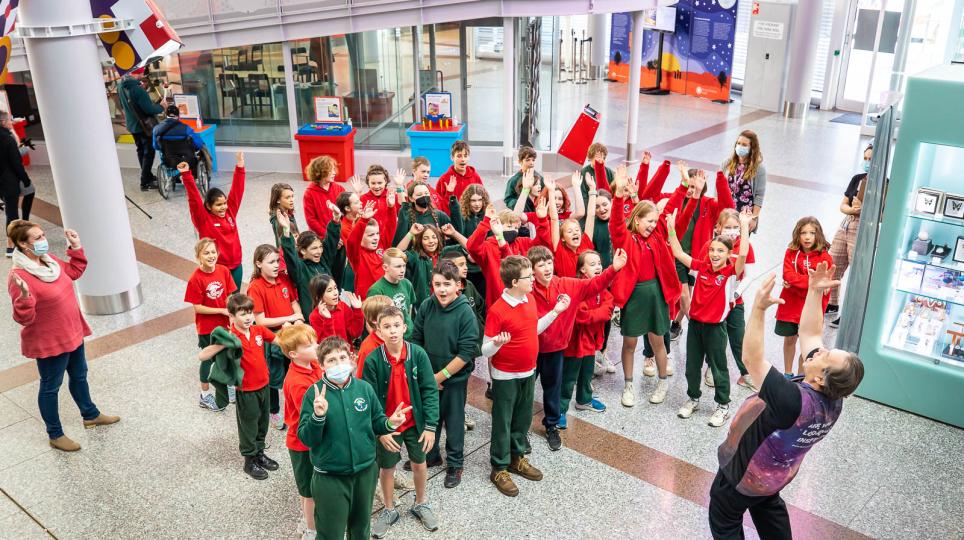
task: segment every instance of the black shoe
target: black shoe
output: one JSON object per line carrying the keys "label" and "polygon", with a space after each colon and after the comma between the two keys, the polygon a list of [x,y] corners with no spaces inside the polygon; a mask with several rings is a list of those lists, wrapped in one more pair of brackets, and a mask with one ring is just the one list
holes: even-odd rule
{"label": "black shoe", "polygon": [[14,251],[14,248],[6,248],[6,257],[11,259]]}
{"label": "black shoe", "polygon": [[558,429],[547,429],[546,433],[546,437],[549,447],[551,451],[557,451],[561,449],[562,445],[562,441]]}
{"label": "black shoe", "polygon": [[275,471],[279,469],[279,464],[275,461],[268,457],[261,451],[255,458],[257,464],[262,468],[268,471]]}
{"label": "black shoe", "polygon": [[670,334],[671,341],[675,341],[679,339],[682,331],[682,327],[680,322],[675,322],[675,321],[671,323]]}
{"label": "black shoe", "polygon": [[828,304],[826,309],[825,311],[825,315],[833,315],[838,313],[839,311],[839,306],[837,305],[832,304]]}
{"label": "black shoe", "polygon": [[268,474],[257,462],[256,456],[245,456],[244,472],[253,478],[259,480],[263,480],[268,478]]}
{"label": "black shoe", "polygon": [[148,191],[153,190],[158,188],[158,184],[156,180],[153,181],[145,184],[141,184],[140,189],[145,192]]}
{"label": "black shoe", "polygon": [[[440,456],[434,460],[432,459],[426,458],[426,467],[430,468],[440,466],[445,464]],[[403,464],[403,469],[406,471],[412,471],[412,465],[410,460],[406,460]]]}
{"label": "black shoe", "polygon": [[492,400],[494,399],[493,396],[492,388],[491,383],[487,383],[487,388],[484,394],[487,399]]}
{"label": "black shoe", "polygon": [[839,317],[829,323],[830,327],[834,328],[838,328],[839,327],[840,319]]}
{"label": "black shoe", "polygon": [[460,484],[463,470],[462,468],[449,467],[446,472],[443,484],[445,488],[455,488]]}

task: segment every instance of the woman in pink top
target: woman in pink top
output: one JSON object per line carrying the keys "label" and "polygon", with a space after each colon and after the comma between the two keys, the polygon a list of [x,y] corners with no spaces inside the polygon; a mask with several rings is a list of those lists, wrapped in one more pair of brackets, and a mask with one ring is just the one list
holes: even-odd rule
{"label": "woman in pink top", "polygon": [[87,263],[77,232],[68,229],[64,232],[69,245],[67,252],[68,263],[47,253],[49,246],[43,230],[36,223],[17,219],[7,226],[7,237],[14,244],[13,265],[8,278],[8,291],[12,300],[14,320],[23,327],[21,331],[21,347],[23,356],[36,359],[40,380],[38,403],[52,447],[64,451],[77,451],[81,446],[64,434],[59,418],[58,393],[66,371],[69,376],[69,390],[82,415],[85,428],[116,423],[120,417],[101,414],[91,399],[87,379],[87,365],[84,350],[84,340],[91,332],[80,311],[73,288],[73,282],[83,274]]}

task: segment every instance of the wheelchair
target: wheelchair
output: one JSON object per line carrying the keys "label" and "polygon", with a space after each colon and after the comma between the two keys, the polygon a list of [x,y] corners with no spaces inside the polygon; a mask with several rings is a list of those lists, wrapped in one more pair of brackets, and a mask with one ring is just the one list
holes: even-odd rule
{"label": "wheelchair", "polygon": [[211,173],[206,149],[195,151],[191,139],[177,140],[161,140],[160,162],[157,167],[156,175],[158,182],[158,191],[164,199],[168,199],[181,181],[180,174],[177,169],[178,162],[187,162],[195,179],[195,184],[203,198],[209,187]]}

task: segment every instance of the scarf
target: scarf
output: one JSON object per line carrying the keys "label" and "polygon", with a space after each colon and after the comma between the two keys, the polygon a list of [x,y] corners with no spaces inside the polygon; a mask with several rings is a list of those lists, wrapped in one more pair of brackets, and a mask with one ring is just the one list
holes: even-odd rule
{"label": "scarf", "polygon": [[41,255],[40,259],[43,264],[39,264],[35,262],[18,249],[14,250],[12,258],[13,267],[22,269],[44,282],[50,283],[56,281],[60,276],[62,270],[60,264],[56,261],[48,254]]}

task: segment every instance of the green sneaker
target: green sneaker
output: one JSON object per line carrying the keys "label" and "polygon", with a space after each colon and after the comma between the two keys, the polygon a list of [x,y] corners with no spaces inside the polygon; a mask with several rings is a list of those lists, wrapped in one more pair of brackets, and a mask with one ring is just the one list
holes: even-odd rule
{"label": "green sneaker", "polygon": [[380,512],[371,529],[372,537],[377,539],[384,538],[387,534],[392,525],[399,521],[400,517],[399,512],[395,509],[389,509],[385,508]]}
{"label": "green sneaker", "polygon": [[439,528],[438,519],[436,515],[428,503],[424,503],[416,505],[410,509],[410,513],[417,518],[428,531],[435,531]]}

